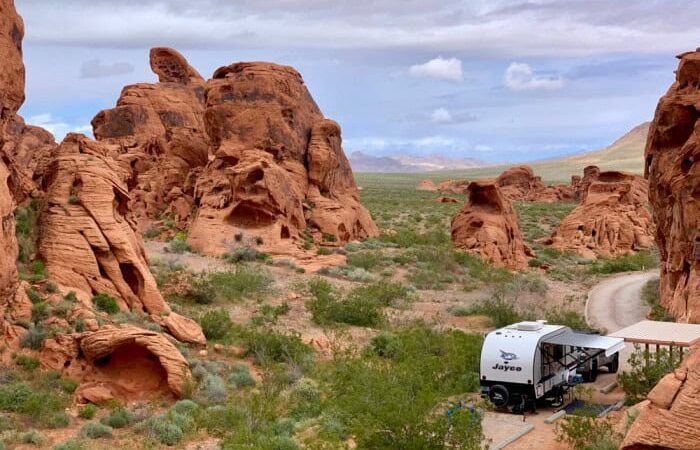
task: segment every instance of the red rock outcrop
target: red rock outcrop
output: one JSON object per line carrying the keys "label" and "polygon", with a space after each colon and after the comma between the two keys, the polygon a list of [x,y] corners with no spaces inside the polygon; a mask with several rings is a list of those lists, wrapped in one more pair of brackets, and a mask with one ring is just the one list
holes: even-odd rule
{"label": "red rock outcrop", "polygon": [[584,203],[589,188],[592,183],[597,180],[601,172],[597,166],[592,165],[584,168],[583,172],[583,176],[579,178],[579,182],[575,187],[576,195],[580,202]]}
{"label": "red rock outcrop", "polygon": [[190,374],[187,362],[175,345],[162,334],[129,325],[123,325],[119,327],[105,326],[96,331],[67,335],[61,335],[46,341],[40,355],[40,360],[43,368],[56,371],[67,377],[83,381],[75,393],[76,400],[99,403],[115,398],[130,400],[141,400],[164,394],[169,394],[180,397]]}
{"label": "red rock outcrop", "polygon": [[298,251],[304,233],[320,243],[322,236],[333,236],[338,243],[378,235],[378,229],[361,203],[348,161],[342,150],[340,128],[335,122],[325,119],[310,95],[299,73],[292,68],[269,63],[237,63],[217,69],[206,87],[205,125],[213,146],[211,161],[197,181],[195,196],[199,209],[190,229],[188,244],[202,253],[220,254],[229,250],[234,240],[249,237],[262,242],[261,249],[278,255]]}
{"label": "red rock outcrop", "polygon": [[620,448],[624,450],[657,450],[662,449],[685,450],[696,450],[700,441],[700,400],[698,396],[700,389],[700,347],[695,346],[685,358],[678,369],[667,375],[649,392],[647,401],[643,402],[636,407],[641,412],[632,425]]}
{"label": "red rock outcrop", "polygon": [[44,178],[46,194],[45,203],[40,218],[39,256],[45,261],[50,278],[66,290],[75,290],[83,302],[89,302],[93,295],[105,293],[115,298],[122,310],[143,311],[159,318],[169,314],[179,324],[169,328],[179,340],[201,343],[206,342],[196,322],[172,313],[159,292],[146,260],[143,244],[129,213],[129,195],[125,181],[129,177],[128,169],[113,159],[117,149],[76,134],[69,134],[55,151],[50,165]]}
{"label": "red rock outcrop", "polygon": [[472,182],[469,186],[469,200],[452,220],[451,229],[453,243],[458,250],[465,250],[476,254],[497,266],[517,270],[526,268],[529,258],[534,256],[529,247],[525,244],[519,227],[518,220],[510,201],[501,192],[496,182],[491,180]]}
{"label": "red rock outcrop", "polygon": [[610,171],[598,173],[596,181],[591,182],[583,198],[583,202],[570,213],[559,225],[550,238],[544,239],[545,243],[561,250],[577,252],[585,257],[592,258],[599,256],[608,257],[629,254],[641,249],[646,249],[653,245],[654,226],[647,202],[648,185],[642,177],[622,172]]}
{"label": "red rock outcrop", "polygon": [[434,201],[438,203],[459,203],[459,200],[455,198],[440,196],[442,197],[437,197]]}
{"label": "red rock outcrop", "polygon": [[676,74],[676,80],[665,95],[660,99],[648,137],[645,153],[645,175],[649,181],[649,196],[656,225],[656,239],[661,261],[661,303],[679,320],[700,323],[700,120],[700,49],[679,56],[680,61]]}
{"label": "red rock outcrop", "polygon": [[537,202],[546,202],[550,203],[562,201],[573,201],[575,198],[575,193],[573,187],[569,185],[555,185],[545,186],[540,177],[535,175],[531,167],[526,165],[520,165],[511,167],[505,171],[497,178],[496,182],[501,190],[502,194],[510,200],[518,201]]}
{"label": "red rock outcrop", "polygon": [[24,32],[23,22],[17,13],[12,0],[0,0],[0,84],[0,217],[2,221],[2,232],[0,236],[0,251],[3,255],[0,259],[0,304],[14,297],[18,282],[15,264],[17,256],[17,246],[15,231],[13,187],[15,183],[8,167],[10,160],[4,150],[4,143],[6,139],[6,127],[13,119],[24,100],[24,83],[25,77],[22,56],[22,40]]}
{"label": "red rock outcrop", "polygon": [[421,191],[436,191],[439,189],[438,188],[432,180],[428,179],[425,179],[420,181],[416,188],[416,190]]}
{"label": "red rock outcrop", "polygon": [[444,180],[439,182],[437,186],[437,190],[444,193],[448,193],[462,195],[468,193],[468,187],[470,182],[467,180]]}
{"label": "red rock outcrop", "polygon": [[127,86],[123,89],[116,108],[102,111],[96,115],[92,122],[94,133],[97,140],[119,146],[120,159],[128,161],[131,171],[128,182],[131,199],[131,208],[142,230],[152,221],[161,216],[171,215],[183,229],[192,218],[194,187],[195,176],[208,162],[209,139],[204,126],[205,81],[187,62],[181,54],[174,50],[166,48],[153,48],[150,53],[150,65],[160,81],[154,84],[143,83]]}

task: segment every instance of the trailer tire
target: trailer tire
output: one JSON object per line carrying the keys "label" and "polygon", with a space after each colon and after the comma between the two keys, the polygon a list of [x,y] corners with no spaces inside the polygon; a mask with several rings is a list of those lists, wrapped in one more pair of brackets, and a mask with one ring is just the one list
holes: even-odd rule
{"label": "trailer tire", "polygon": [[611,373],[617,373],[619,368],[619,353],[616,353],[613,358],[611,362],[607,364],[608,371]]}
{"label": "trailer tire", "polygon": [[503,407],[508,405],[510,395],[508,390],[505,386],[497,384],[490,387],[488,395],[490,401],[497,407]]}
{"label": "trailer tire", "polygon": [[595,358],[592,362],[592,365],[590,375],[590,382],[594,382],[597,380],[598,372],[598,362]]}

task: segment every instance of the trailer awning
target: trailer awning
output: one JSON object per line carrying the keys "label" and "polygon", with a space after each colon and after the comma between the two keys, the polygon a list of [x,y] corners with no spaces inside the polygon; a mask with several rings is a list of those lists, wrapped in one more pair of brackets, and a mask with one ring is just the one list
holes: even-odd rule
{"label": "trailer awning", "polygon": [[605,350],[605,356],[610,356],[621,350],[625,347],[624,340],[620,338],[607,336],[603,336],[596,334],[577,333],[572,331],[568,331],[558,335],[543,339],[542,342],[560,345],[565,345],[584,348]]}

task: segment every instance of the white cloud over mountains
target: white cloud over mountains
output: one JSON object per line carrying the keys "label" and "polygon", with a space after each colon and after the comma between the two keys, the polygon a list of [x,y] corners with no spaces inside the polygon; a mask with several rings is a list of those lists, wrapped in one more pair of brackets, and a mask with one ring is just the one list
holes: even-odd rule
{"label": "white cloud over mountains", "polygon": [[462,62],[456,58],[444,59],[441,56],[430,60],[423,64],[414,65],[409,68],[409,72],[412,76],[419,77],[427,77],[452,81],[463,81],[463,75]]}
{"label": "white cloud over mountains", "polygon": [[552,90],[561,89],[564,85],[564,81],[562,77],[538,76],[534,74],[530,66],[524,63],[512,62],[505,71],[504,80],[505,86],[509,89],[513,91],[542,90]]}

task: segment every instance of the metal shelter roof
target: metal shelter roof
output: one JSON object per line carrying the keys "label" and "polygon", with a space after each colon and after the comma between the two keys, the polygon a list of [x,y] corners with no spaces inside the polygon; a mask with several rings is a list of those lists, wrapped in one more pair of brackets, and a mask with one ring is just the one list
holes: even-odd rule
{"label": "metal shelter roof", "polygon": [[666,345],[670,345],[684,347],[688,347],[696,343],[700,342],[700,324],[692,324],[643,320],[635,324],[610,334],[610,336],[622,338],[627,342],[647,344]]}
{"label": "metal shelter roof", "polygon": [[565,345],[584,348],[604,350],[606,355],[609,356],[623,349],[624,347],[624,340],[620,338],[616,337],[603,336],[596,334],[579,333],[572,331],[567,332],[551,337],[545,338],[542,342],[560,345]]}

